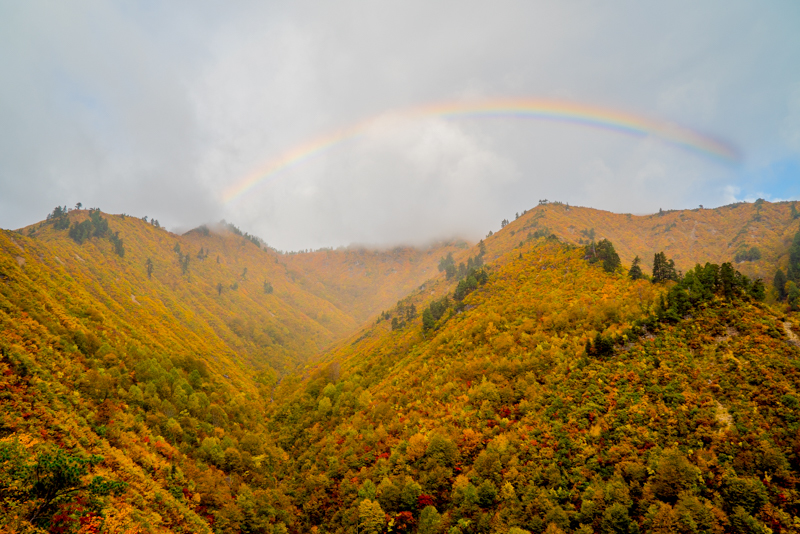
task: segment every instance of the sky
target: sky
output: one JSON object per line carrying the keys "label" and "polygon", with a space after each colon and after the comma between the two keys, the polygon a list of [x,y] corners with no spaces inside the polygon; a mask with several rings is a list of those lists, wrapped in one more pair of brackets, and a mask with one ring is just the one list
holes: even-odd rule
{"label": "sky", "polygon": [[[224,218],[282,251],[355,244],[390,245],[459,237],[475,241],[543,198],[624,213],[717,206],[739,201],[800,199],[800,3],[720,1],[495,1],[312,2],[118,1],[49,2],[32,0],[0,3],[0,227],[14,229],[42,220],[56,205],[98,207],[107,212],[151,217],[177,232]],[[500,99],[557,101],[668,124],[732,146],[740,156],[727,159],[672,143],[657,134],[631,135],[608,127],[514,115],[418,113],[445,104],[464,106]]]}

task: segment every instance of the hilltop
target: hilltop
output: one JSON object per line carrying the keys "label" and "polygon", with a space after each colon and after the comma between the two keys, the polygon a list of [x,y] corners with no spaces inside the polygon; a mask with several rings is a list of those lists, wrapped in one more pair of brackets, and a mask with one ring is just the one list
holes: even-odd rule
{"label": "hilltop", "polygon": [[800,224],[798,209],[795,202],[770,203],[760,200],[753,203],[738,203],[711,209],[670,210],[648,215],[619,214],[590,208],[570,206],[562,203],[546,201],[518,216],[500,231],[484,240],[489,250],[504,251],[530,239],[553,234],[563,241],[579,245],[604,239],[612,241],[624,264],[629,265],[637,254],[648,269],[652,269],[653,254],[663,251],[675,261],[676,267],[684,271],[709,261],[715,263],[734,262],[738,270],[750,276],[771,280],[778,265],[785,269],[788,259],[787,251]]}

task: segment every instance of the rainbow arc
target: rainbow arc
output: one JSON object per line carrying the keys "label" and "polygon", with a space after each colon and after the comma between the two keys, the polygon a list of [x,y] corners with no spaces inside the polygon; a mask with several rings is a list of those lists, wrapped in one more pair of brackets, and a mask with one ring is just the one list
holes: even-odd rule
{"label": "rainbow arc", "polygon": [[223,201],[228,204],[260,184],[275,177],[278,173],[342,142],[356,137],[375,127],[379,122],[392,118],[411,120],[433,117],[465,118],[470,117],[517,118],[554,121],[601,129],[637,137],[652,137],[670,145],[710,158],[727,163],[739,163],[740,155],[735,147],[719,139],[673,123],[613,109],[566,101],[535,99],[490,99],[474,101],[461,101],[426,105],[377,115],[319,137],[295,147],[238,180],[223,192]]}

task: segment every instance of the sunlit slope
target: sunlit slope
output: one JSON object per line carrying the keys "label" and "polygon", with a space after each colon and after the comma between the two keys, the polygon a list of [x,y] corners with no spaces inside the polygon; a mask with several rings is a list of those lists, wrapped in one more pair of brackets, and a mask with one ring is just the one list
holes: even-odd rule
{"label": "sunlit slope", "polygon": [[485,240],[489,251],[505,251],[534,235],[554,234],[564,241],[576,244],[590,241],[592,228],[595,241],[606,238],[612,241],[624,264],[628,267],[636,255],[640,257],[647,270],[651,269],[654,254],[663,251],[675,261],[676,267],[684,271],[707,261],[715,263],[733,262],[737,254],[747,252],[756,246],[762,259],[735,263],[736,268],[747,275],[771,280],[778,265],[785,267],[787,250],[800,224],[800,220],[793,218],[792,202],[774,203],[759,201],[754,203],[739,203],[712,209],[672,210],[649,215],[618,214],[590,208],[574,207],[558,203],[540,205],[526,212],[503,229]]}
{"label": "sunlit slope", "polygon": [[[654,307],[663,289],[645,281],[634,281],[584,263],[582,250],[539,241],[508,254],[487,281],[425,335],[419,318],[392,332],[383,321],[342,347],[310,375],[304,389],[275,409],[269,427],[275,439],[292,458],[277,474],[298,508],[297,531],[349,532],[357,526],[376,533],[389,525],[412,532],[508,532],[513,526],[531,532],[737,531],[794,530],[795,483],[798,468],[796,407],[800,393],[800,352],[784,331],[783,318],[746,297],[710,298],[677,323],[656,322],[640,335],[625,330]],[[597,333],[613,341],[604,352],[587,354],[586,341],[597,341]]]}
{"label": "sunlit slope", "polygon": [[[68,237],[67,230],[57,230],[50,224],[36,225],[32,238],[24,239],[26,267],[61,273],[63,278],[52,290],[70,292],[72,285],[94,296],[98,308],[126,322],[131,329],[154,338],[183,340],[183,332],[175,332],[175,322],[210,344],[222,342],[239,359],[255,365],[269,364],[279,371],[307,358],[357,327],[356,321],[331,304],[297,287],[277,261],[277,255],[263,249],[244,237],[221,228],[208,232],[197,230],[180,237],[136,218],[104,214],[111,232],[118,232],[124,242],[125,256],[116,255],[109,240],[94,237],[78,244]],[[70,212],[73,222],[88,218],[85,213]],[[148,260],[153,267],[148,277]]]}
{"label": "sunlit slope", "polygon": [[365,321],[376,314],[393,306],[399,300],[418,288],[421,284],[437,275],[439,259],[450,252],[457,253],[468,248],[465,242],[435,244],[421,249],[409,247],[397,247],[390,249],[371,249],[355,247],[287,255],[281,258],[293,280],[303,289],[332,303],[359,322]]}

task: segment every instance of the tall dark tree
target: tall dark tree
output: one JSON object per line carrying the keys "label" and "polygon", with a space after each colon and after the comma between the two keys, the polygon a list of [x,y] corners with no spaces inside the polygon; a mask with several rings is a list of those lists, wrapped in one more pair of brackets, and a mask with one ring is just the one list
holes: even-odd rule
{"label": "tall dark tree", "polygon": [[644,274],[640,266],[640,259],[637,254],[632,263],[631,267],[629,271],[629,277],[634,280],[638,280],[644,278]]}
{"label": "tall dark tree", "polygon": [[778,300],[782,301],[786,299],[787,295],[786,285],[787,281],[787,278],[783,271],[779,268],[777,270],[773,279],[773,286],[775,289],[777,294]]}
{"label": "tall dark tree", "polygon": [[154,270],[154,266],[152,261],[151,258],[148,258],[145,263],[147,275],[148,275],[148,278],[151,278]]}
{"label": "tall dark tree", "polygon": [[797,284],[800,283],[800,231],[798,231],[793,238],[793,242],[789,250],[789,264],[787,272],[787,278]]}
{"label": "tall dark tree", "polygon": [[423,330],[427,331],[432,329],[435,324],[435,320],[432,313],[430,308],[426,308],[423,312],[422,318],[423,326]]}
{"label": "tall dark tree", "polygon": [[614,248],[613,244],[608,239],[604,239],[597,243],[593,242],[585,247],[586,257],[590,263],[602,262],[605,272],[614,272],[621,264],[620,259]]}
{"label": "tall dark tree", "polygon": [[652,281],[654,283],[664,282],[668,280],[678,281],[678,275],[674,264],[674,260],[668,259],[663,251],[654,255]]}
{"label": "tall dark tree", "polygon": [[452,252],[448,252],[447,256],[440,258],[438,266],[438,270],[441,272],[447,270],[449,266],[455,266],[455,261]]}

